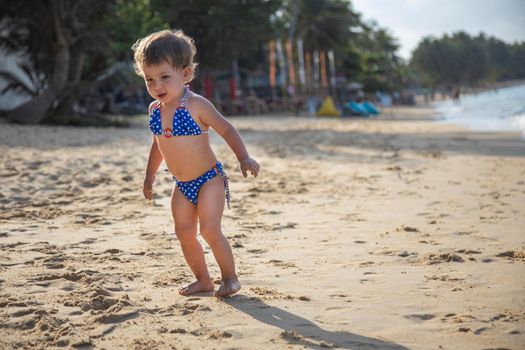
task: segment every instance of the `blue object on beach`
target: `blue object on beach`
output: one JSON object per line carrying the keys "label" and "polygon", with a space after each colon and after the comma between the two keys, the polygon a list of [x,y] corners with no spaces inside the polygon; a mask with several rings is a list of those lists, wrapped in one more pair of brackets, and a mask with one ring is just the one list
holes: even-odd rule
{"label": "blue object on beach", "polygon": [[378,107],[372,103],[367,101],[361,104],[366,110],[367,110],[369,114],[376,115],[380,114],[380,111]]}
{"label": "blue object on beach", "polygon": [[345,107],[349,109],[352,114],[364,116],[368,116],[369,113],[365,107],[360,103],[358,103],[354,101],[350,101],[345,104]]}

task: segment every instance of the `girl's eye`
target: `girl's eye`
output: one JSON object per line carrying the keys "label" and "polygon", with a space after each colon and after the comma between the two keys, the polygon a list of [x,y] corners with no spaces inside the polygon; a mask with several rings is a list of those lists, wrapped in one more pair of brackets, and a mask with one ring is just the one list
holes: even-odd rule
{"label": "girl's eye", "polygon": [[169,76],[166,75],[161,77],[163,78],[161,79],[165,80],[169,79]]}

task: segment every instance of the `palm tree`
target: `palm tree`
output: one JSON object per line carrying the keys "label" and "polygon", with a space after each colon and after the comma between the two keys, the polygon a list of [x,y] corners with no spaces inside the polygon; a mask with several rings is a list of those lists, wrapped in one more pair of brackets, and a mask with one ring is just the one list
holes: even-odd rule
{"label": "palm tree", "polygon": [[342,50],[353,34],[351,29],[358,24],[359,18],[357,14],[353,11],[349,2],[340,0],[300,0],[297,22],[297,36],[303,38],[306,50],[312,49],[325,50],[333,49],[337,51]]}

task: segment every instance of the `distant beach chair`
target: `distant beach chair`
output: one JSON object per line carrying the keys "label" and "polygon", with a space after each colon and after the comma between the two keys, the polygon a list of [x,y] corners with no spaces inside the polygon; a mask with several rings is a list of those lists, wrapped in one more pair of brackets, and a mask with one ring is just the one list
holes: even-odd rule
{"label": "distant beach chair", "polygon": [[366,116],[364,117],[372,116],[380,114],[380,110],[376,105],[372,103],[367,101],[365,102],[359,103],[355,101],[348,101],[344,106],[344,115],[349,115]]}
{"label": "distant beach chair", "polygon": [[353,101],[349,101],[343,106],[345,106],[345,110],[349,111],[349,114],[352,115],[364,116],[368,116],[369,114],[368,110],[360,103]]}
{"label": "distant beach chair", "polygon": [[369,114],[373,115],[377,115],[380,114],[380,111],[378,107],[374,104],[370,102],[366,101],[361,104],[366,110],[367,110]]}

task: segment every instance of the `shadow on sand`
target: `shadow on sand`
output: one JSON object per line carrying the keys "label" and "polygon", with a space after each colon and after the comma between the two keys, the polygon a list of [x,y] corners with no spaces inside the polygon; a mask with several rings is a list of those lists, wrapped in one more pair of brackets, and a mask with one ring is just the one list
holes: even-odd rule
{"label": "shadow on sand", "polygon": [[292,344],[301,345],[307,348],[316,349],[336,348],[345,349],[380,349],[407,350],[407,347],[383,340],[359,335],[344,331],[329,331],[322,328],[309,320],[277,307],[268,305],[259,299],[240,294],[232,298],[223,300],[225,303],[259,321],[284,330],[281,334],[282,339]]}

